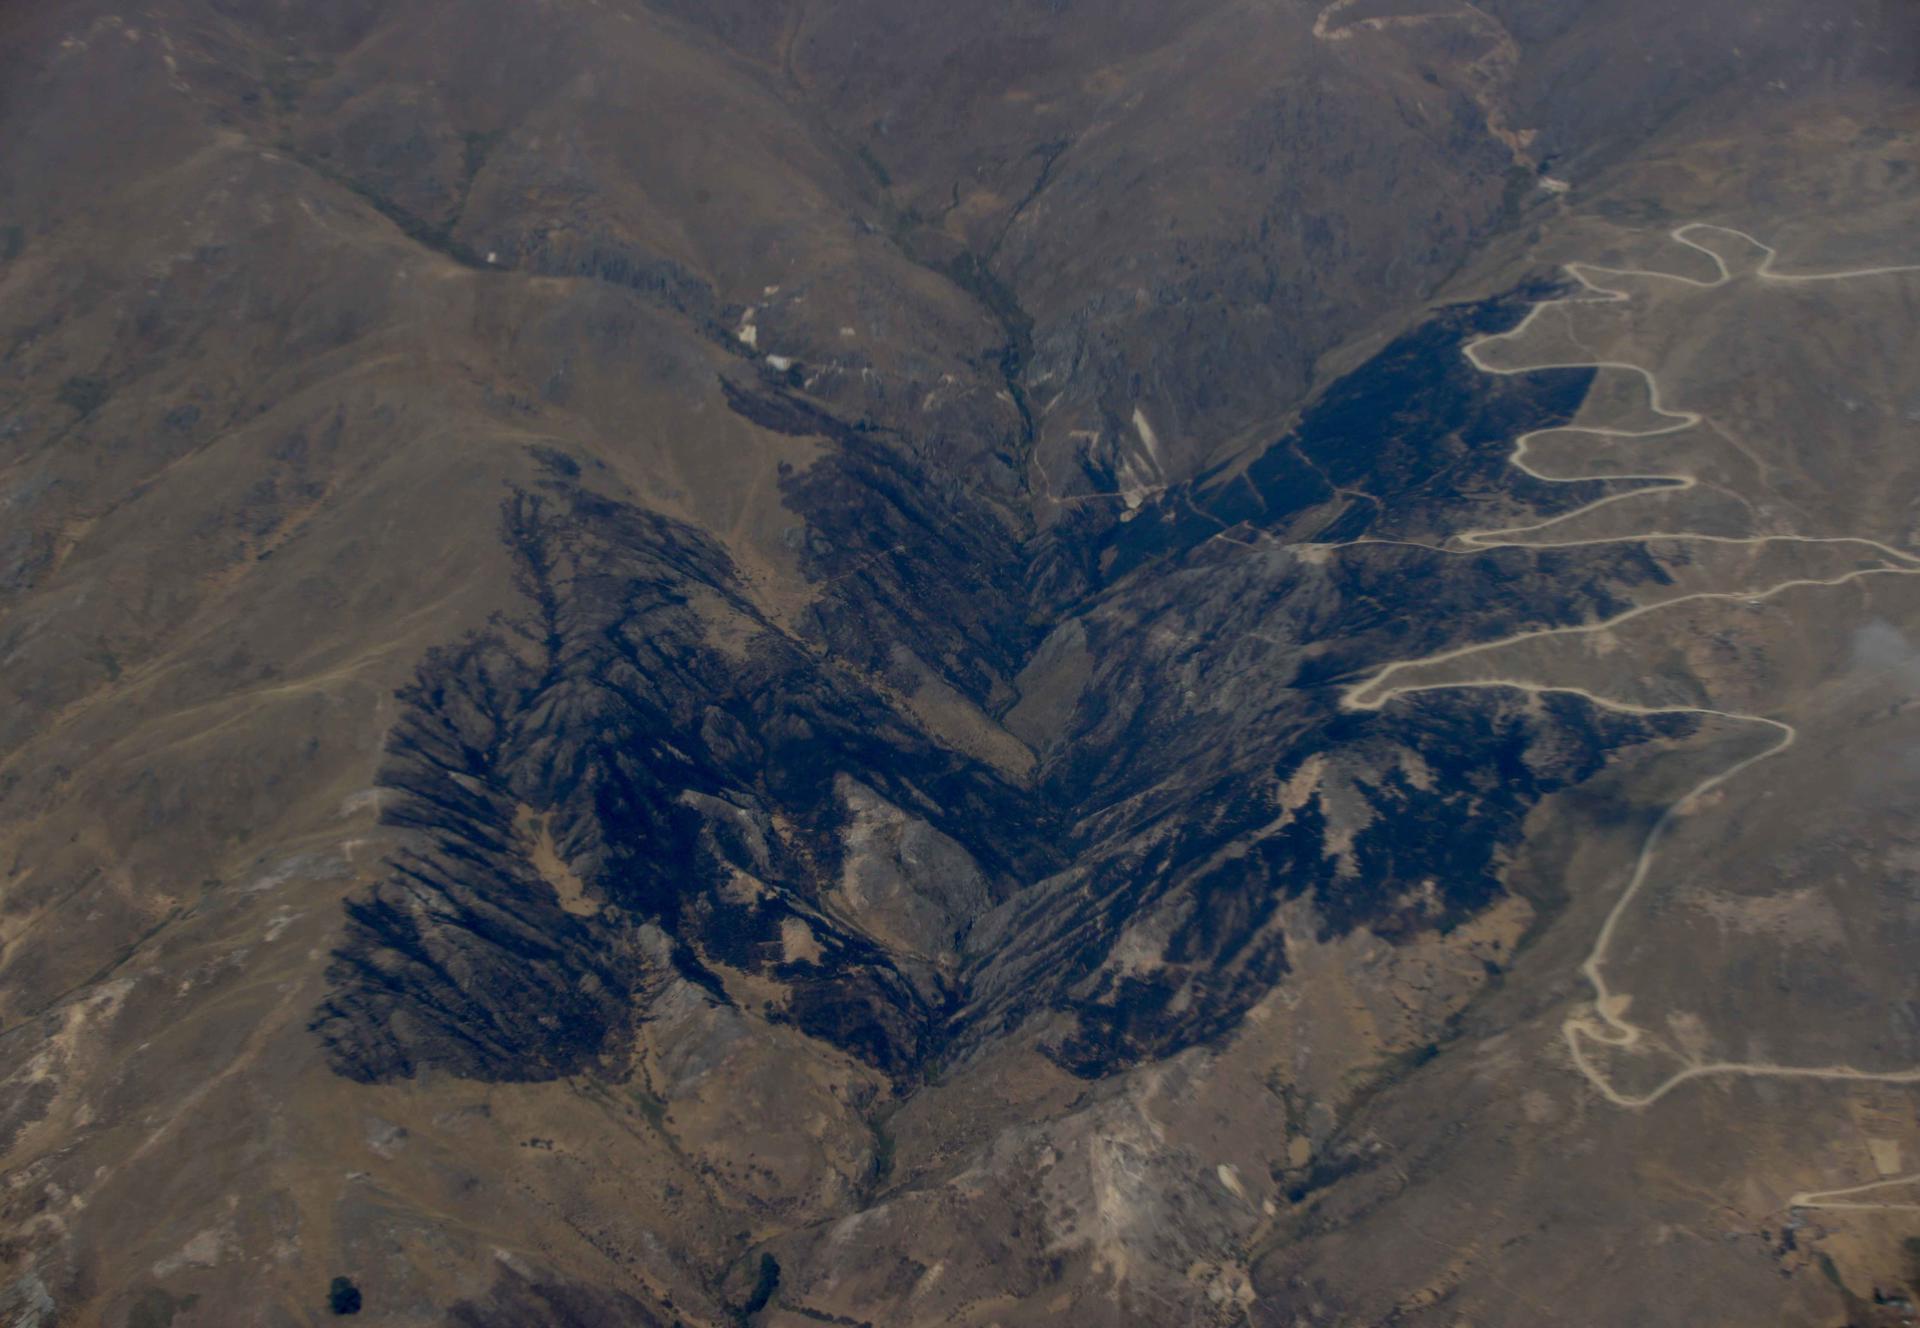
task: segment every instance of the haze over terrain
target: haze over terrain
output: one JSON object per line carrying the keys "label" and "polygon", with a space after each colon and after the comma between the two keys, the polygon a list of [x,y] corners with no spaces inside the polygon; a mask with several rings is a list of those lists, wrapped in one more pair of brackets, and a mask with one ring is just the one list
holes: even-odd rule
{"label": "haze over terrain", "polygon": [[1886,1328],[1920,1319],[1920,12],[1910,0],[990,0],[145,0],[14,0],[0,8],[0,1325],[623,1325],[1255,1325],[1259,1328]]}

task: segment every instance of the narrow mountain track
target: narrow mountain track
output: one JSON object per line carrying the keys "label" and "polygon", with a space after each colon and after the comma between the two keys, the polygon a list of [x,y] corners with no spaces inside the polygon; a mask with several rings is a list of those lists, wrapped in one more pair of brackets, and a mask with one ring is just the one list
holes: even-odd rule
{"label": "narrow mountain track", "polygon": [[[1808,543],[1855,544],[1875,552],[1887,564],[1828,578],[1795,578],[1760,588],[1692,593],[1639,607],[1592,624],[1528,631],[1434,655],[1391,662],[1344,692],[1341,705],[1350,710],[1379,710],[1399,697],[1425,691],[1491,689],[1578,696],[1601,708],[1628,715],[1690,714],[1749,725],[1775,734],[1772,743],[1703,779],[1667,808],[1643,840],[1627,883],[1608,912],[1580,971],[1593,996],[1566,1016],[1561,1031],[1573,1064],[1606,1100],[1621,1108],[1646,1109],[1689,1082],[1711,1078],[1757,1078],[1863,1084],[1920,1085],[1920,1067],[1888,1069],[1695,1059],[1646,1092],[1623,1092],[1595,1060],[1596,1050],[1636,1048],[1647,1032],[1626,1018],[1630,996],[1613,988],[1606,973],[1612,945],[1622,920],[1642,897],[1673,826],[1710,793],[1792,747],[1799,735],[1795,726],[1775,716],[1696,706],[1646,706],[1579,687],[1500,676],[1428,683],[1392,681],[1408,670],[1502,649],[1517,642],[1598,632],[1685,603],[1713,600],[1752,602],[1796,588],[1840,586],[1875,576],[1920,576],[1920,556],[1868,536],[1718,536],[1669,530],[1557,542],[1535,538],[1588,512],[1651,492],[1685,490],[1700,482],[1684,472],[1651,472],[1636,476],[1553,476],[1534,470],[1525,459],[1529,442],[1543,433],[1580,433],[1609,438],[1654,438],[1706,423],[1701,414],[1664,407],[1658,375],[1646,366],[1599,358],[1499,367],[1488,363],[1481,352],[1492,344],[1521,336],[1546,310],[1575,301],[1625,301],[1631,292],[1604,282],[1606,276],[1668,282],[1709,290],[1737,279],[1724,254],[1696,237],[1712,231],[1739,237],[1765,255],[1745,276],[1780,283],[1838,282],[1920,273],[1920,265],[1895,265],[1810,274],[1776,272],[1777,251],[1742,231],[1696,222],[1670,231],[1672,238],[1713,258],[1720,275],[1707,281],[1666,273],[1569,263],[1566,269],[1590,294],[1540,302],[1515,329],[1470,343],[1464,352],[1476,367],[1493,374],[1521,374],[1556,368],[1613,368],[1641,374],[1648,382],[1653,413],[1669,422],[1644,431],[1568,424],[1518,437],[1510,458],[1518,468],[1545,482],[1578,482],[1594,478],[1664,480],[1659,489],[1641,488],[1606,497],[1550,520],[1519,526],[1464,532],[1439,551],[1466,554],[1507,547],[1555,547],[1662,540],[1726,544]],[[1797,1193],[1788,1207],[1920,1209],[1920,1204],[1856,1200],[1851,1197],[1920,1181],[1920,1175],[1881,1180],[1847,1189]]]}
{"label": "narrow mountain track", "polygon": [[1535,164],[1529,152],[1535,130],[1517,130],[1510,125],[1503,91],[1520,59],[1522,49],[1499,19],[1466,0],[1450,9],[1404,14],[1382,15],[1339,21],[1339,16],[1358,0],[1332,0],[1316,15],[1311,34],[1316,40],[1331,44],[1347,42],[1358,36],[1446,23],[1461,24],[1488,42],[1483,54],[1466,67],[1473,99],[1483,115],[1487,134],[1506,147],[1515,165],[1530,170]]}
{"label": "narrow mountain track", "polygon": [[1920,1211],[1920,1201],[1893,1202],[1860,1200],[1854,1196],[1900,1187],[1920,1185],[1920,1172],[1886,1178],[1851,1187],[1821,1191],[1800,1191],[1791,1196],[1786,1204],[1787,1208],[1869,1211]]}

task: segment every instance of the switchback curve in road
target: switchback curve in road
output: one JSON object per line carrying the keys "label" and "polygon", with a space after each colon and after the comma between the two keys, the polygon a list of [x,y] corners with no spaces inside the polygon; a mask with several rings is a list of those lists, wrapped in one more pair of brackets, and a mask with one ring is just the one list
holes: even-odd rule
{"label": "switchback curve in road", "polygon": [[[1573,1064],[1606,1100],[1623,1108],[1644,1109],[1691,1081],[1717,1076],[1857,1083],[1920,1084],[1920,1067],[1893,1069],[1693,1060],[1645,1093],[1619,1090],[1589,1052],[1594,1047],[1628,1048],[1639,1044],[1645,1031],[1625,1018],[1629,997],[1612,989],[1606,974],[1608,953],[1621,920],[1642,893],[1673,823],[1697,805],[1706,794],[1791,747],[1799,735],[1794,726],[1777,717],[1698,706],[1649,707],[1575,687],[1498,677],[1393,686],[1390,679],[1407,669],[1497,650],[1518,641],[1606,630],[1628,620],[1691,601],[1764,599],[1795,587],[1836,586],[1872,576],[1920,575],[1920,556],[1868,536],[1716,536],[1664,531],[1550,543],[1545,548],[1665,539],[1752,545],[1777,542],[1852,543],[1874,550],[1886,565],[1860,569],[1832,578],[1796,578],[1763,588],[1687,594],[1627,611],[1596,623],[1527,631],[1441,653],[1391,662],[1346,690],[1340,703],[1350,710],[1379,710],[1397,697],[1425,691],[1495,688],[1576,695],[1605,710],[1636,715],[1691,714],[1749,724],[1776,733],[1773,743],[1706,777],[1666,809],[1645,836],[1626,884],[1610,909],[1580,970],[1593,998],[1566,1016],[1561,1031]],[[1662,272],[1571,263],[1564,268],[1589,294],[1539,302],[1515,328],[1470,342],[1464,353],[1477,368],[1495,374],[1520,374],[1555,368],[1612,368],[1641,374],[1647,381],[1651,411],[1664,422],[1647,430],[1568,425],[1528,433],[1517,438],[1509,460],[1523,471],[1545,482],[1576,482],[1593,478],[1654,480],[1672,492],[1695,486],[1698,478],[1685,473],[1567,477],[1543,475],[1526,463],[1527,444],[1543,432],[1582,433],[1600,437],[1651,438],[1703,424],[1702,415],[1665,406],[1657,373],[1647,366],[1600,358],[1502,367],[1486,363],[1482,348],[1521,336],[1545,309],[1575,301],[1626,301],[1632,292],[1595,278],[1614,276],[1713,289],[1740,279],[1719,250],[1695,237],[1714,231],[1740,238],[1765,256],[1747,275],[1760,280],[1787,283],[1836,282],[1920,273],[1920,263],[1820,273],[1780,273],[1774,267],[1778,252],[1743,231],[1708,223],[1691,223],[1671,230],[1670,237],[1713,258],[1719,275],[1711,281]],[[1542,542],[1512,537],[1537,534],[1602,506],[1652,491],[1644,487],[1614,494],[1554,518],[1521,526],[1463,532],[1438,551],[1465,554],[1513,546],[1543,547]],[[1848,1200],[1848,1196],[1919,1180],[1917,1176],[1878,1181],[1850,1189],[1796,1194],[1790,1204],[1803,1207],[1920,1207]]]}

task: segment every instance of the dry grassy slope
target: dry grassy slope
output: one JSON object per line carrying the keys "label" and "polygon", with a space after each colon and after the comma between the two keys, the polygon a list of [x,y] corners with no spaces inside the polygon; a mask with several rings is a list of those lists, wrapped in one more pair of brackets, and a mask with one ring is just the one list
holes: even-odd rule
{"label": "dry grassy slope", "polygon": [[[1789,1237],[1780,1205],[1918,1152],[1909,1088],[1747,1082],[1696,1086],[1643,1113],[1607,1106],[1559,1050],[1573,973],[1652,812],[1752,740],[1734,727],[1638,724],[1510,698],[1441,697],[1357,729],[1328,718],[1329,678],[1399,657],[1754,575],[1668,547],[1479,557],[1323,547],[1349,529],[1425,542],[1574,502],[1504,468],[1501,422],[1548,419],[1585,384],[1476,384],[1443,337],[1407,343],[1415,414],[1472,398],[1425,454],[1270,448],[1306,400],[1448,299],[1498,294],[1557,258],[1676,260],[1655,225],[1703,216],[1751,228],[1809,266],[1899,260],[1914,206],[1910,20],[1869,6],[1698,6],[1645,61],[1646,13],[1571,4],[1315,37],[1316,6],[523,6],[14,5],[0,24],[0,977],[0,1307],[19,1324],[311,1323],[342,1272],[385,1323],[925,1322],[1872,1323],[1859,1299],[1902,1278],[1902,1215],[1824,1211]],[[1777,822],[1689,847],[1692,890],[1631,929],[1630,989],[1683,1053],[1860,1060],[1912,1051],[1899,813],[1909,595],[1800,595],[1763,622],[1688,624],[1734,654],[1646,657],[1674,687],[1778,689],[1821,730],[1779,785],[1827,838]],[[1673,516],[1800,531],[1872,514],[1878,538],[1905,543],[1906,480],[1826,447],[1843,377],[1897,458],[1909,381],[1852,369],[1912,322],[1902,303],[1810,302],[1784,321],[1727,309],[1659,322],[1661,359],[1708,365],[1736,330],[1768,408],[1727,395],[1739,431],[1782,424],[1766,477],[1702,448],[1725,501]],[[501,615],[540,624],[526,544],[502,544],[500,500],[517,487],[578,519],[555,530],[555,629],[396,697],[428,656]],[[626,759],[666,784],[685,859],[567,795],[556,768],[611,781]],[[485,753],[394,766],[393,734],[488,724],[486,680],[546,671]],[[341,911],[384,897],[420,944],[407,969],[395,933]],[[1509,171],[1547,157],[1576,187],[1557,203]],[[1368,3],[1332,16],[1322,33],[1406,8]],[[1890,780],[1845,782],[1867,740]],[[607,1020],[587,1049],[556,1009]],[[1818,874],[1845,903],[1799,899]]]}

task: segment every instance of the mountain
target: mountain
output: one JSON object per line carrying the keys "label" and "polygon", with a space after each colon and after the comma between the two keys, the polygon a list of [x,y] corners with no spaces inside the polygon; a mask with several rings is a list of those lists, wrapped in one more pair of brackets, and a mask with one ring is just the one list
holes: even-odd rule
{"label": "mountain", "polygon": [[903,0],[149,0],[17,0],[0,11],[0,1316],[19,1328],[309,1324],[343,1316],[414,1325],[1525,1325],[1876,1328],[1913,1321],[1920,1292],[1920,843],[1908,813],[1920,786],[1920,13],[1903,0],[1490,0],[1435,8],[1409,0],[1001,0],[966,8]]}

